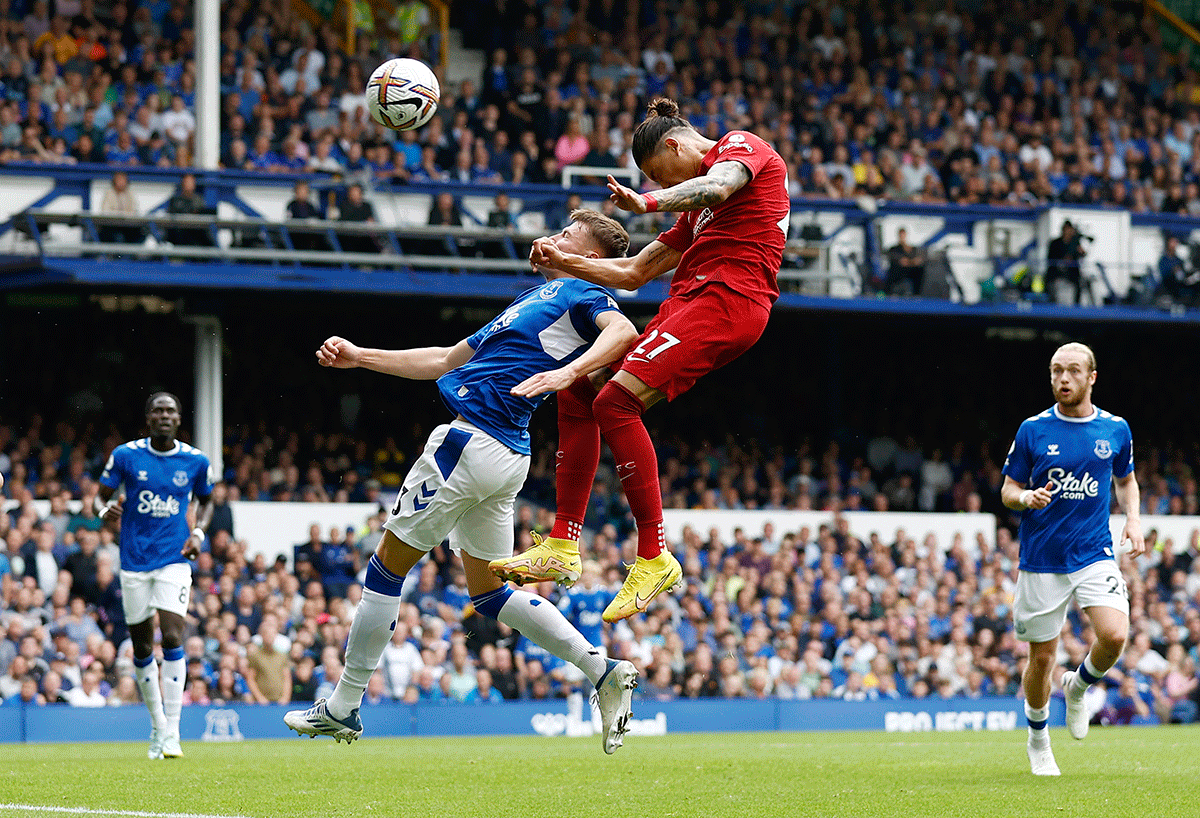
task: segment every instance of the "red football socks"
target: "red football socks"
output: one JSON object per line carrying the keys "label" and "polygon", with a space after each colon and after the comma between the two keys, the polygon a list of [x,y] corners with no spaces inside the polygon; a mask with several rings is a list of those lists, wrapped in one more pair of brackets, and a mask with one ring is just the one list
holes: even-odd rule
{"label": "red football socks", "polygon": [[600,453],[600,430],[593,413],[592,406],[596,393],[587,377],[581,377],[565,390],[558,392],[558,422],[559,448],[556,455],[555,481],[557,502],[555,521],[550,536],[554,538],[579,540],[598,465]]}
{"label": "red football socks", "polygon": [[592,412],[603,436],[612,451],[617,464],[617,473],[637,524],[638,534],[638,557],[649,559],[656,557],[666,548],[657,458],[653,444],[642,419],[645,407],[628,389],[610,380],[596,397],[592,405]]}

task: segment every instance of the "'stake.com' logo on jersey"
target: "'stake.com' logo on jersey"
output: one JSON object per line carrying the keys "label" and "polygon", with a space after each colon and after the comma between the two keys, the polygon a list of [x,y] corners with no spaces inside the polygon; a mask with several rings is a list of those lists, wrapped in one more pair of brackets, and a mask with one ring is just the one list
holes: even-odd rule
{"label": "'stake.com' logo on jersey", "polygon": [[1049,490],[1052,495],[1065,499],[1081,500],[1098,497],[1100,483],[1087,472],[1078,477],[1062,468],[1054,468],[1049,470],[1048,475]]}
{"label": "'stake.com' logo on jersey", "polygon": [[178,499],[174,496],[162,497],[149,490],[143,490],[138,495],[137,513],[156,518],[168,518],[179,514],[181,509]]}

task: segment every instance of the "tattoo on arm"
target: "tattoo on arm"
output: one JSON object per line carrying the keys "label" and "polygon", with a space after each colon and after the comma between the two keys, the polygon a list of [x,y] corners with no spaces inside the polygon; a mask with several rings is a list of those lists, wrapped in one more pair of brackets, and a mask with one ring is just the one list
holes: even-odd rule
{"label": "tattoo on arm", "polygon": [[653,193],[660,211],[680,212],[694,210],[722,203],[750,180],[750,171],[738,161],[725,161],[714,165],[705,176],[690,179],[665,190]]}
{"label": "tattoo on arm", "polygon": [[672,252],[672,248],[664,244],[651,251],[647,258],[647,262],[650,264],[654,264],[660,260],[663,256],[669,252]]}

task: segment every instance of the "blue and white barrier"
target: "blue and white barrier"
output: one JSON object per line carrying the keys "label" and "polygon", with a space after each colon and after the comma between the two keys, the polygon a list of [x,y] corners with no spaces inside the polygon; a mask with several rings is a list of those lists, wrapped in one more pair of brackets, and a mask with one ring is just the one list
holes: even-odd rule
{"label": "blue and white barrier", "polygon": [[[1025,726],[1020,701],[1010,697],[845,702],[840,700],[716,699],[657,701],[635,700],[630,735],[663,735],[667,733],[872,730],[892,732],[1010,730]],[[362,708],[366,737],[498,735],[589,736],[599,731],[599,718],[588,712],[585,700],[577,694],[567,699],[503,702],[494,704],[422,703],[410,705],[389,702]],[[149,734],[149,719],[144,707],[136,705],[92,709],[58,705],[0,708],[0,743],[90,742],[95,741],[146,741]],[[291,705],[238,705],[222,706],[188,706],[183,709],[180,732],[184,741],[239,741],[293,736],[281,719]],[[1051,725],[1064,725],[1062,700],[1051,700]]]}

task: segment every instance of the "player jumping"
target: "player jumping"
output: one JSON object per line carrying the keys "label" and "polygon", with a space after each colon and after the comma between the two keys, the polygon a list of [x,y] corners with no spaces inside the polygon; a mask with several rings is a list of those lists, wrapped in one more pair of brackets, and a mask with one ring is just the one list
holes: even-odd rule
{"label": "player jumping", "polygon": [[579,538],[599,459],[601,435],[613,452],[619,477],[636,521],[638,536],[637,558],[622,587],[602,616],[611,623],[645,610],[654,598],[680,581],[682,568],[666,547],[657,456],[641,416],[653,403],[685,393],[701,376],[736,359],[759,340],[779,292],[777,281],[790,215],[786,164],[770,145],[750,132],[732,131],[715,142],[698,133],[670,99],[657,98],[650,103],[648,116],[634,131],[632,151],[640,170],[665,189],[642,195],[608,177],[612,201],[621,208],[638,214],[664,210],[681,213],[675,224],[633,258],[587,258],[540,238],[534,243],[530,261],[603,286],[635,289],[675,268],[667,300],[607,384],[601,372],[582,378],[559,394],[559,447],[556,472],[557,516],[549,537],[520,555],[491,564],[496,575],[519,581],[575,581],[580,573]]}
{"label": "player jumping", "polygon": [[[182,757],[179,728],[186,674],[183,637],[192,581],[191,561],[199,552],[212,516],[210,462],[203,452],[176,439],[181,420],[181,405],[177,396],[159,391],[148,398],[145,414],[150,436],[118,446],[109,457],[99,480],[99,514],[108,528],[119,535],[122,603],[133,647],[136,682],[151,716],[153,728],[147,757],[154,759]],[[163,655],[161,687],[154,655],[155,613],[157,610]],[[191,498],[197,499],[195,526],[189,534],[186,518]],[[118,490],[123,488],[124,502],[115,501]]]}
{"label": "player jumping", "polygon": [[1129,607],[1126,585],[1114,556],[1109,522],[1112,484],[1115,478],[1118,499],[1128,515],[1121,540],[1128,540],[1134,557],[1145,550],[1140,521],[1139,489],[1134,472],[1131,435],[1127,421],[1093,406],[1091,396],[1096,377],[1095,359],[1090,347],[1074,342],[1058,348],[1050,361],[1050,379],[1056,405],[1022,422],[1004,465],[1005,480],[1000,493],[1005,506],[1023,512],[1020,525],[1020,565],[1014,603],[1016,637],[1029,643],[1029,661],[1024,674],[1025,711],[1029,724],[1027,751],[1034,776],[1059,776],[1046,727],[1052,674],[1059,638],[1072,596],[1087,615],[1097,639],[1080,667],[1062,675],[1068,732],[1077,740],[1086,737],[1089,717],[1083,702],[1087,688],[1101,679],[1120,657],[1129,631]]}
{"label": "player jumping", "polygon": [[[577,666],[594,686],[601,716],[604,751],[612,754],[622,743],[637,673],[632,662],[608,660],[544,598],[511,588],[488,570],[489,561],[512,555],[514,498],[526,479],[530,457],[529,418],[544,398],[531,396],[567,387],[582,375],[620,360],[636,339],[637,331],[602,288],[546,268],[547,283],[524,292],[498,318],[453,347],[388,351],[360,348],[339,337],[328,338],[316,354],[321,365],[343,368],[360,367],[411,379],[436,379],[441,396],[457,419],[434,430],[402,486],[379,547],[369,561],[362,599],[351,626],[343,674],[329,700],[321,699],[310,709],[287,712],[284,723],[299,733],[352,741],[363,733],[359,710],[365,689],[395,626],[404,576],[429,551],[449,536],[452,548],[460,551],[474,610],[511,627],[556,656]],[[628,236],[618,223],[593,211],[577,210],[565,230],[544,241],[580,257],[621,256],[628,250]]]}

